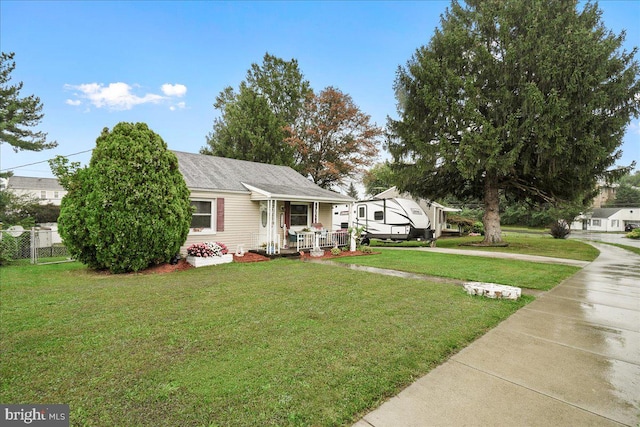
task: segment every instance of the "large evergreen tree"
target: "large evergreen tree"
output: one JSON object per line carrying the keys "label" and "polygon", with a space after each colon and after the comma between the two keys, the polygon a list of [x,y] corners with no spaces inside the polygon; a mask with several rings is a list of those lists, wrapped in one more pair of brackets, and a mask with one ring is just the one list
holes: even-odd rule
{"label": "large evergreen tree", "polygon": [[186,239],[191,221],[191,209],[188,188],[178,168],[178,161],[161,137],[148,128],[146,124],[118,123],[111,132],[106,127],[98,138],[88,167],[79,169],[77,164],[69,164],[65,158],[59,156],[51,163],[54,173],[68,192],[63,199],[59,219],[60,233],[71,254],[77,259],[93,268],[110,270],[115,273],[141,270],[151,265],[169,261],[177,253]]}
{"label": "large evergreen tree", "polygon": [[287,129],[293,126],[299,115],[305,99],[310,90],[309,83],[303,76],[295,59],[288,61],[266,53],[261,64],[254,63],[248,71],[245,81],[241,82],[237,92],[231,87],[225,88],[217,97],[214,106],[222,115],[214,121],[213,131],[207,136],[207,145],[201,149],[200,153],[273,164],[295,166],[294,149],[284,141],[289,135]]}
{"label": "large evergreen tree", "polygon": [[500,192],[509,198],[573,204],[590,198],[598,178],[608,178],[630,170],[626,168],[611,169],[620,157],[619,150],[626,126],[632,116],[638,117],[640,100],[639,65],[634,59],[636,48],[631,52],[620,50],[625,34],[616,35],[605,28],[597,5],[588,3],[579,11],[576,0],[468,0],[464,6],[455,1],[445,13],[429,44],[418,49],[406,65],[398,70],[395,86],[398,102],[399,120],[389,120],[389,149],[395,160],[401,189],[426,198],[449,196],[481,198],[484,202],[485,244],[501,242],[499,207]]}
{"label": "large evergreen tree", "polygon": [[0,144],[7,143],[12,146],[16,152],[22,150],[39,151],[56,147],[57,142],[46,142],[47,134],[43,132],[31,130],[38,125],[44,116],[42,112],[43,106],[39,98],[34,95],[20,97],[20,92],[23,87],[23,81],[16,84],[10,84],[11,74],[15,68],[14,53],[1,52],[0,57]]}

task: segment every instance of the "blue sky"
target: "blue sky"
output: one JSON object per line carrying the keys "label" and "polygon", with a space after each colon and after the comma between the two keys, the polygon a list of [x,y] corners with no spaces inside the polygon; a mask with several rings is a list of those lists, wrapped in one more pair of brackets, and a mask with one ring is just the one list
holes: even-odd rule
{"label": "blue sky", "polygon": [[[56,149],[39,152],[13,152],[6,143],[0,147],[0,169],[6,169],[43,161],[58,155],[67,155],[92,149],[101,130],[122,121],[146,123],[165,140],[170,149],[198,153],[218,113],[212,106],[217,94],[226,86],[237,87],[252,62],[260,63],[265,52],[287,59],[296,58],[303,73],[317,92],[330,84],[351,95],[357,105],[379,125],[385,125],[387,115],[395,116],[395,100],[392,87],[397,67],[405,64],[418,47],[428,43],[449,1],[395,2],[378,1],[274,2],[67,1],[24,1],[2,0],[0,4],[0,46],[3,52],[15,52],[16,68],[12,75],[13,82],[24,81],[22,96],[34,94],[42,99],[45,116],[39,128],[60,144]],[[600,1],[605,25],[616,33],[627,29],[626,50],[640,45],[640,1]],[[627,130],[620,165],[640,159],[640,120],[634,119]],[[15,175],[46,177],[53,176],[45,162],[15,169]],[[90,152],[69,157],[84,164],[90,159]]]}

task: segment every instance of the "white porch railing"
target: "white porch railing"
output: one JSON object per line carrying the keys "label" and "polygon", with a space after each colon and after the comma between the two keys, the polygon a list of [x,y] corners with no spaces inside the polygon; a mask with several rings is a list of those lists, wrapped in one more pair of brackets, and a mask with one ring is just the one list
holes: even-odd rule
{"label": "white porch railing", "polygon": [[348,233],[344,231],[318,231],[316,232],[300,232],[296,233],[296,249],[297,251],[315,248],[317,238],[318,247],[322,248],[338,246],[347,246],[349,242]]}
{"label": "white porch railing", "polygon": [[[328,231],[306,232],[297,232],[294,236],[292,240],[288,242],[288,249],[299,251],[312,249],[315,247],[317,238],[319,248],[328,248],[336,246],[342,247],[349,245],[349,237],[348,232],[344,231]],[[265,247],[265,242],[259,239],[260,234],[255,233],[251,233],[251,249],[262,251],[273,254],[279,254],[282,247],[280,236],[278,236],[274,246]]]}

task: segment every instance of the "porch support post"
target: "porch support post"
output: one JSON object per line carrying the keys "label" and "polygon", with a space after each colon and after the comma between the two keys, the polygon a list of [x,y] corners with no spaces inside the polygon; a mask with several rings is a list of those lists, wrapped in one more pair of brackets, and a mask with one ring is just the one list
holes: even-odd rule
{"label": "porch support post", "polygon": [[272,231],[272,221],[271,199],[267,199],[267,215],[266,238],[266,243],[267,245],[265,249],[266,254],[272,254],[272,246],[273,242]]}
{"label": "porch support post", "polygon": [[276,234],[277,232],[276,223],[277,213],[276,211],[277,201],[272,199],[267,199],[267,246],[266,250],[267,254],[274,254],[278,252],[277,243],[277,238]]}
{"label": "porch support post", "polygon": [[354,233],[354,224],[353,220],[354,210],[354,205],[353,203],[349,203],[348,208],[348,222],[349,226],[348,229],[352,231],[350,232],[349,233],[349,250],[351,251],[355,251],[356,249],[356,241]]}
{"label": "porch support post", "polygon": [[313,203],[313,208],[312,223],[318,223],[319,221],[319,202],[315,201]]}

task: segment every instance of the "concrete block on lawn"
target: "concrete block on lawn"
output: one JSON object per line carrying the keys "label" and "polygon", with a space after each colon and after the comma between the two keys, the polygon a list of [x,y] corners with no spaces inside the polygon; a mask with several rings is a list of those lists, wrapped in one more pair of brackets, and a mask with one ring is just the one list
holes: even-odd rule
{"label": "concrete block on lawn", "polygon": [[511,286],[482,282],[468,282],[463,285],[469,295],[475,295],[484,296],[490,298],[506,299],[517,300],[521,295],[521,288]]}

